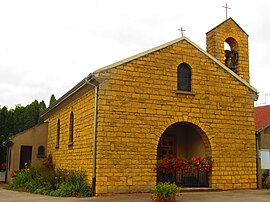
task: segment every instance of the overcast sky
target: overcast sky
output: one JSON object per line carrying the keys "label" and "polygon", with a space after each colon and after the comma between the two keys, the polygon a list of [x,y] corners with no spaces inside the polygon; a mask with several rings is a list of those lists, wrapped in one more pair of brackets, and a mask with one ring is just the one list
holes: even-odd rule
{"label": "overcast sky", "polygon": [[270,0],[248,0],[165,0],[56,0],[0,0],[0,105],[14,108],[16,104],[27,105],[36,99],[39,101],[43,100],[48,104],[51,94],[55,94],[58,99],[86,76],[97,69],[180,37],[181,33],[177,30],[182,27],[186,30],[184,35],[205,50],[206,46],[206,38],[205,33],[226,19],[224,6],[227,2],[229,7],[228,17],[232,17],[249,35],[250,67],[251,84],[260,92],[259,104],[265,102],[265,94],[269,94],[266,98],[270,101],[270,63],[269,57],[270,43]]}

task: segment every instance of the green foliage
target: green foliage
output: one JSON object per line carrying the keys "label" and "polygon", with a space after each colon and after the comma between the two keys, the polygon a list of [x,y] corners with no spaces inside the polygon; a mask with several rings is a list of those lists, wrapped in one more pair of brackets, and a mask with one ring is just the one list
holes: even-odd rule
{"label": "green foliage", "polygon": [[266,180],[269,175],[268,171],[265,171],[262,175],[262,188],[266,188]]}
{"label": "green foliage", "polygon": [[39,104],[40,110],[39,108],[40,112],[42,112],[46,109],[46,105],[44,101],[42,100]]}
{"label": "green foliage", "polygon": [[38,194],[44,194],[54,196],[77,196],[82,197],[91,196],[91,185],[87,183],[85,173],[81,171],[75,171],[59,170],[49,169],[45,167],[41,169],[35,169],[31,167],[26,167],[26,168],[14,174],[12,183],[7,187],[15,190],[28,191]]}
{"label": "green foliage", "polygon": [[43,181],[42,177],[38,171],[38,170],[31,167],[26,166],[26,168],[21,170],[20,172],[17,172],[13,174],[13,180],[9,187],[11,189],[13,189],[25,191],[29,191],[33,192],[36,189],[43,186]]}
{"label": "green foliage", "polygon": [[171,201],[174,197],[176,194],[176,193],[180,192],[180,188],[177,187],[175,183],[171,184],[167,183],[160,183],[154,187],[153,192],[153,200],[156,201]]}
{"label": "green foliage", "polygon": [[268,175],[265,180],[265,186],[268,191],[270,188],[270,177]]}
{"label": "green foliage", "polygon": [[85,183],[85,177],[86,179],[85,173],[84,173],[81,171],[71,171],[66,177],[66,181],[60,185],[59,189],[67,193],[68,196],[87,196],[91,195],[91,187],[89,184]]}
{"label": "green foliage", "polygon": [[16,105],[15,109],[10,109],[9,111],[7,107],[0,108],[0,160],[0,164],[6,161],[6,148],[2,146],[2,143],[8,139],[11,136],[30,128],[40,123],[43,123],[43,121],[39,119],[39,117],[40,113],[46,109],[46,105],[45,105],[44,101],[39,102],[36,100],[30,104],[26,106]]}
{"label": "green foliage", "polygon": [[53,94],[52,94],[50,99],[49,106],[49,107],[53,105],[56,101],[55,95]]}
{"label": "green foliage", "polygon": [[2,143],[6,140],[10,133],[12,133],[14,129],[13,122],[13,116],[11,112],[6,108],[8,107],[2,107],[4,108],[0,108],[0,164],[1,164],[6,161],[6,149],[3,145],[2,147]]}

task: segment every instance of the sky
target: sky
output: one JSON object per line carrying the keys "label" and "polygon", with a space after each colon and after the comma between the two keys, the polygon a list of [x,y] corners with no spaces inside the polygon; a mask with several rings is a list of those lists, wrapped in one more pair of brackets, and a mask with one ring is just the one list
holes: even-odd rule
{"label": "sky", "polygon": [[260,92],[259,100],[254,104],[259,105],[266,103],[270,105],[270,62],[268,54],[270,49],[270,0],[259,0],[255,2],[250,0],[203,0],[165,0],[24,0],[0,0],[0,107],[6,106],[12,108],[19,104],[25,106],[36,99],[39,101],[44,100],[47,105],[52,94],[59,98],[90,73],[102,67],[181,37],[179,29],[183,27],[185,36],[205,50],[206,46],[206,33],[226,19],[226,11],[222,6],[228,5],[228,17],[232,17],[249,35],[249,51],[251,84]]}

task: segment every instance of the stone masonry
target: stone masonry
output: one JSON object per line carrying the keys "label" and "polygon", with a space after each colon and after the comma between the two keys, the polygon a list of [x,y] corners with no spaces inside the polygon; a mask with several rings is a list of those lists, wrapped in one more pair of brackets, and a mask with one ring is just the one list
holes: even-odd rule
{"label": "stone masonry", "polygon": [[[205,138],[209,143],[207,151],[214,161],[212,173],[209,179],[210,187],[225,189],[239,189],[256,188],[256,157],[253,101],[250,96],[257,93],[247,83],[249,79],[247,36],[243,31],[231,18],[207,33],[207,45],[209,52],[220,61],[215,60],[185,37],[131,58],[93,72],[96,78],[105,78],[99,83],[98,100],[97,133],[96,194],[138,192],[149,191],[156,183],[156,171],[155,173],[158,141],[165,130],[171,125],[178,122],[189,122],[199,127],[205,134]],[[48,152],[52,154],[54,162],[57,168],[74,169],[81,169],[87,172],[89,180],[91,183],[92,169],[93,121],[94,89],[89,87],[85,87],[77,92],[77,96],[72,96],[45,115],[49,123]],[[223,66],[224,58],[218,50],[224,49],[224,43],[228,34],[238,42],[239,60],[239,67],[235,73]],[[191,68],[192,75],[191,84],[191,92],[177,92],[177,66],[182,63],[187,63]],[[75,120],[74,127],[74,146],[68,146],[69,114],[73,111]],[[60,144],[59,148],[55,148],[58,118],[61,123]],[[215,50],[214,46],[219,46]]]}

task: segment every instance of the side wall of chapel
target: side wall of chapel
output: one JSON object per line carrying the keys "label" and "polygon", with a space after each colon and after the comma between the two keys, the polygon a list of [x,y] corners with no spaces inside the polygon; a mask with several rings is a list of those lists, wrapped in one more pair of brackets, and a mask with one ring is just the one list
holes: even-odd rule
{"label": "side wall of chapel", "polygon": [[[76,93],[80,95],[70,100],[58,109],[49,117],[48,132],[48,136],[47,155],[52,153],[53,162],[55,165],[56,169],[78,170],[82,171],[86,173],[88,181],[91,183],[92,177],[92,157],[93,135],[93,124],[94,120],[93,116],[94,112],[94,88],[90,89],[85,89],[80,93]],[[74,127],[73,146],[69,145],[70,112],[73,112],[74,116]],[[58,118],[60,121],[60,136],[59,147],[57,147],[57,128]]]}

